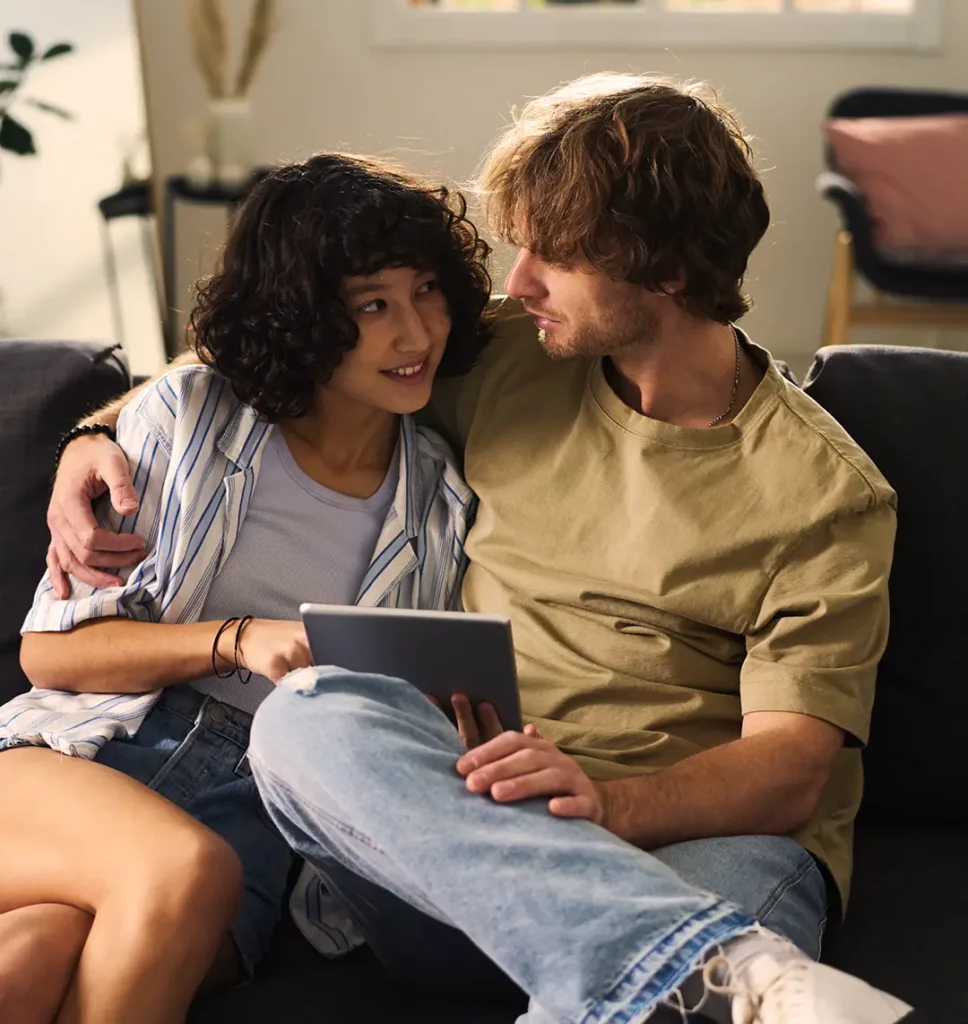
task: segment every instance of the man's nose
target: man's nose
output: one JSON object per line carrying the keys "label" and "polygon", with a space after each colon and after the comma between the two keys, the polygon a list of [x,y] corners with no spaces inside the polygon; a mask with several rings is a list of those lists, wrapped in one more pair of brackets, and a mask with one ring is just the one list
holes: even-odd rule
{"label": "man's nose", "polygon": [[539,278],[535,275],[536,265],[535,257],[528,250],[522,249],[518,253],[506,278],[505,283],[506,293],[513,298],[535,298],[541,293],[542,287]]}

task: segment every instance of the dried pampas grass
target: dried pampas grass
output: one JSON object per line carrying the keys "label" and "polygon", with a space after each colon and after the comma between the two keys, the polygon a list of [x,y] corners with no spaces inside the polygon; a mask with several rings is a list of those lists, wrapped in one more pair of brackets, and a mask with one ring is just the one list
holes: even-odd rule
{"label": "dried pampas grass", "polygon": [[236,80],[234,97],[242,97],[248,92],[265,51],[275,30],[274,0],[256,0],[250,20],[242,61]]}
{"label": "dried pampas grass", "polygon": [[196,64],[204,80],[211,98],[221,98],[225,96],[226,88],[227,42],[224,13],[221,0],[190,0],[189,11]]}
{"label": "dried pampas grass", "polygon": [[[226,22],[222,0],[188,0],[195,61],[211,99],[220,99],[228,96],[228,51]],[[250,17],[244,45],[242,59],[231,95],[237,98],[243,97],[249,90],[275,29],[275,0],[255,0]]]}

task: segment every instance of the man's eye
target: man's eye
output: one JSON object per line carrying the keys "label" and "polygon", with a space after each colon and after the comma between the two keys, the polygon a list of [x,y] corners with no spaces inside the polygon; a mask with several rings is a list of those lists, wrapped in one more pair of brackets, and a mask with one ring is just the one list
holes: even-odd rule
{"label": "man's eye", "polygon": [[360,306],[357,311],[363,313],[374,313],[379,312],[386,308],[386,304],[384,300],[380,299],[374,299]]}

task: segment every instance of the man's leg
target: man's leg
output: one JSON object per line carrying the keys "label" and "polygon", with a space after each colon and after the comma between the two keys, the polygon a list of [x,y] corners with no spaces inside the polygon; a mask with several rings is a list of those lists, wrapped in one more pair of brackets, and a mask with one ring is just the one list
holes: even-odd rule
{"label": "man's leg", "polygon": [[654,856],[670,867],[682,878],[696,887],[719,895],[741,907],[765,927],[791,941],[813,959],[819,959],[827,912],[826,880],[812,856],[794,839],[778,836],[737,836],[683,842],[652,851]]}
{"label": "man's leg", "polygon": [[527,996],[462,932],[420,911],[382,887],[364,878],[331,857],[316,866],[329,892],[350,915],[372,951],[390,976],[399,983],[433,993],[500,1001],[516,1000],[525,1005]]}
{"label": "man's leg", "polygon": [[753,927],[753,919],[731,903],[690,886],[666,865],[588,822],[550,817],[543,799],[509,806],[469,794],[454,766],[463,749],[447,718],[404,681],[319,668],[292,675],[269,696],[257,713],[252,728],[250,761],[268,810],[296,850],[320,867],[331,856],[430,916],[461,930],[554,1020],[637,1021],[682,984],[704,954]]}

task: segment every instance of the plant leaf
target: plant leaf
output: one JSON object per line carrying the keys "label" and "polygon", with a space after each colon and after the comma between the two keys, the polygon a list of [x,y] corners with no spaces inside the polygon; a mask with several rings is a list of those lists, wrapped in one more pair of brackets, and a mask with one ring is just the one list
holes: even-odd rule
{"label": "plant leaf", "polygon": [[68,111],[62,108],[46,102],[32,98],[27,98],[25,102],[34,107],[47,113],[55,115],[65,120],[74,120],[74,115]]}
{"label": "plant leaf", "polygon": [[41,60],[48,60],[74,52],[74,46],[69,43],[60,43],[52,46],[43,53]]}
{"label": "plant leaf", "polygon": [[35,48],[33,41],[29,36],[21,32],[11,32],[8,37],[10,46],[13,51],[20,59],[22,64],[26,64],[33,56]]}
{"label": "plant leaf", "polygon": [[12,80],[2,80],[0,83],[0,96],[4,93],[12,91],[16,88],[18,83]]}
{"label": "plant leaf", "polygon": [[33,137],[30,131],[7,113],[0,121],[0,149],[5,149],[18,155],[32,155],[36,153]]}

